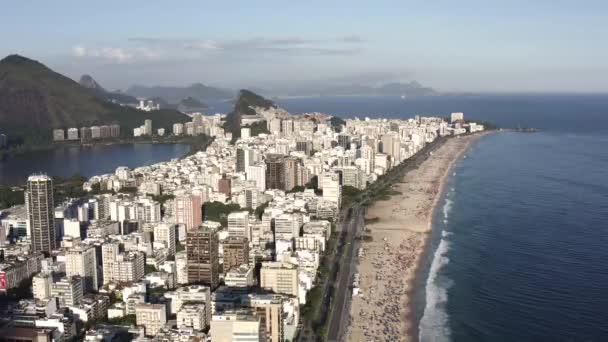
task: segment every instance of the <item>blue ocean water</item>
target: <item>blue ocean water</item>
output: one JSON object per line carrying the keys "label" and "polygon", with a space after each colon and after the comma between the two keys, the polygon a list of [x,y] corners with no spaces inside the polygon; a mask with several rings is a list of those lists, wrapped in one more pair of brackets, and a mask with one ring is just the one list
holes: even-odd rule
{"label": "blue ocean water", "polygon": [[475,143],[455,169],[455,174],[450,181],[442,205],[435,212],[432,244],[427,256],[425,268],[417,286],[420,341],[608,341],[608,266],[605,262],[608,254],[608,135],[546,132],[532,134],[508,133],[486,136]]}
{"label": "blue ocean water", "polygon": [[412,117],[416,115],[435,115],[448,116],[452,112],[464,112],[466,117],[474,119],[488,121],[503,127],[515,128],[519,126],[540,128],[547,131],[567,133],[599,133],[608,134],[608,95],[486,95],[454,96],[440,96],[413,98],[404,100],[398,97],[333,97],[278,99],[277,103],[292,112],[306,112],[314,110],[347,117]]}

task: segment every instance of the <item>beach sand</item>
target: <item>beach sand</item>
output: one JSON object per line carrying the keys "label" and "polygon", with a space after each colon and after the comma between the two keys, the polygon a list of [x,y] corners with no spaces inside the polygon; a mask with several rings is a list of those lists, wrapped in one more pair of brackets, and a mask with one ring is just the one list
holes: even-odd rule
{"label": "beach sand", "polygon": [[358,271],[360,275],[360,286],[361,294],[352,298],[349,324],[344,341],[403,341],[418,340],[411,336],[412,326],[410,298],[411,288],[421,256],[424,251],[432,226],[433,211],[441,196],[444,186],[453,166],[465,152],[471,142],[480,135],[451,138],[440,147],[424,162],[416,169],[407,173],[401,181],[392,187],[398,194],[391,196],[390,200],[376,202],[367,212],[367,219],[378,218],[372,223],[368,223],[364,234],[372,237],[371,241],[361,242],[365,254],[359,258]]}

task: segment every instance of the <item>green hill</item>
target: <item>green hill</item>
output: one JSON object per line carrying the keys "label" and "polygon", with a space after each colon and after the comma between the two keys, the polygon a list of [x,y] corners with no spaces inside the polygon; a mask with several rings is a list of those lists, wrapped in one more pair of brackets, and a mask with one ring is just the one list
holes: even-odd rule
{"label": "green hill", "polygon": [[231,132],[234,138],[240,137],[241,119],[242,115],[255,115],[258,113],[251,107],[260,107],[266,109],[273,107],[277,107],[275,103],[248,90],[241,90],[235,104],[233,111],[227,115],[225,119],[224,128],[227,132]]}
{"label": "green hill", "polygon": [[94,90],[88,89],[71,79],[53,71],[39,62],[17,55],[10,55],[0,61],[0,128],[10,136],[21,138],[24,144],[35,145],[49,142],[52,129],[117,123],[121,125],[121,133],[126,136],[130,134],[133,128],[142,125],[145,119],[151,119],[155,128],[164,127],[169,129],[174,122],[184,122],[190,120],[187,116],[174,110],[164,110],[149,112],[143,112],[127,106],[123,106],[109,102],[99,97]]}

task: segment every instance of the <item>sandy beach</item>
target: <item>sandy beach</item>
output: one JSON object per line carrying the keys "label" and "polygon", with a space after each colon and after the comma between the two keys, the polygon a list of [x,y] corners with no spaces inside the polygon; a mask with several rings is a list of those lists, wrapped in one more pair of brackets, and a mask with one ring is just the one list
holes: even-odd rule
{"label": "sandy beach", "polygon": [[371,241],[362,242],[364,255],[360,257],[357,271],[360,275],[360,294],[352,298],[349,324],[345,337],[345,341],[411,341],[412,323],[410,317],[410,291],[421,256],[425,248],[432,226],[433,211],[441,196],[445,182],[451,172],[452,167],[466,151],[470,143],[480,135],[451,138],[440,147],[423,163],[416,169],[407,173],[401,181],[392,187],[397,192],[389,200],[376,202],[367,212],[366,219],[375,219],[373,223],[367,223],[365,235],[373,237]]}

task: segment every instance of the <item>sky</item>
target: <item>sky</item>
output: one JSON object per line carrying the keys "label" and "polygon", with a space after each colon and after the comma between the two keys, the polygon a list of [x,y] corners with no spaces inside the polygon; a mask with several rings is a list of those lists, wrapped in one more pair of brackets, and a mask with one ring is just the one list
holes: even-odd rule
{"label": "sky", "polygon": [[0,0],[0,56],[17,53],[40,61],[55,70],[75,79],[86,73],[91,75],[107,89],[125,89],[133,84],[154,85],[185,85],[197,82],[222,87],[278,87],[294,84],[354,84],[377,85],[388,82],[417,80],[424,85],[447,92],[608,92],[608,1],[523,0],[343,1],[171,1],[18,1]]}

